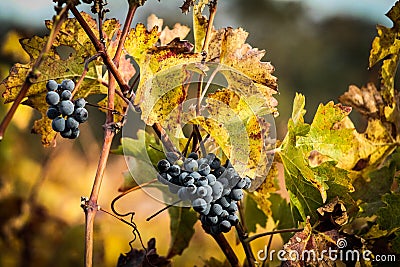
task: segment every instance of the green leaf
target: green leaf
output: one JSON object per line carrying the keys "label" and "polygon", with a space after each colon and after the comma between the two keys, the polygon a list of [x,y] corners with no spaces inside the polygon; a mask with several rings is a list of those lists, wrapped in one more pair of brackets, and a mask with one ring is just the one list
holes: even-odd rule
{"label": "green leaf", "polygon": [[266,227],[267,219],[268,219],[266,215],[262,210],[262,208],[257,206],[257,204],[253,198],[249,196],[248,195],[245,199],[245,205],[244,214],[247,228],[248,232],[252,232],[255,233],[257,229],[257,224],[261,227]]}
{"label": "green leaf", "polygon": [[181,255],[188,246],[191,239],[194,234],[194,224],[198,221],[197,215],[194,211],[188,208],[174,206],[168,209],[170,217],[171,223],[170,221],[171,240],[170,247],[167,256],[168,260],[176,255]]}
{"label": "green leaf", "polygon": [[[281,195],[274,193],[276,194],[271,194],[270,198],[269,198],[272,204],[271,209],[272,213],[272,217],[276,225],[276,229],[280,230],[281,229],[287,229],[294,228],[298,226],[296,222],[292,213],[292,210],[287,200],[281,197]],[[294,234],[290,233],[281,233],[282,238],[286,243],[289,239],[289,238]]]}
{"label": "green leaf", "polygon": [[400,229],[400,194],[386,194],[382,196],[382,201],[387,205],[384,207],[380,208],[377,212],[378,217],[377,222],[380,226],[380,229],[383,229],[391,231]]}
{"label": "green leaf", "polygon": [[395,162],[385,166],[368,174],[368,179],[361,177],[357,178],[353,183],[356,190],[352,195],[355,200],[359,199],[367,203],[371,203],[375,202],[380,201],[382,196],[387,193],[390,193],[391,187],[393,183],[396,170]]}
{"label": "green leaf", "polygon": [[[125,191],[136,186],[149,181],[157,177],[157,172],[155,168],[159,160],[165,158],[165,154],[161,152],[163,148],[154,135],[150,134],[143,130],[139,130],[137,133],[137,139],[126,137],[121,138],[121,145],[116,149],[110,152],[115,154],[124,155],[127,159],[127,163],[130,170],[124,173],[124,183],[120,186],[119,191]],[[156,183],[152,186],[160,186],[160,184]]]}
{"label": "green leaf", "polygon": [[[332,160],[332,156],[340,152],[335,152],[335,150],[347,152],[347,148],[351,149],[351,145],[345,144],[341,138],[348,138],[344,133],[350,134],[345,130],[341,131],[341,127],[334,128],[348,115],[348,110],[339,105],[334,105],[329,102],[326,106],[320,105],[312,124],[308,127],[304,122],[304,112],[305,98],[301,95],[297,94],[294,101],[293,116],[288,123],[288,132],[278,153],[280,155],[284,168],[285,181],[290,197],[291,202],[298,210],[304,221],[308,215],[314,223],[317,219],[316,209],[321,206],[328,200],[340,196],[344,198],[348,203],[352,203],[352,199],[348,193],[354,190],[350,179],[346,170],[338,168],[336,162]],[[319,155],[329,154],[329,158],[316,164],[310,165],[313,161],[312,157]]]}
{"label": "green leaf", "polygon": [[226,260],[223,262],[222,262],[217,259],[213,257],[209,258],[211,259],[205,260],[204,261],[204,267],[227,267],[231,266],[227,260]]}

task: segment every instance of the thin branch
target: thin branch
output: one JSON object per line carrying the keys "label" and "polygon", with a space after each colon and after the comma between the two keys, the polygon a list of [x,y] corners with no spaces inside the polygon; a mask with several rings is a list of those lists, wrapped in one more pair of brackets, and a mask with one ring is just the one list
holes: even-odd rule
{"label": "thin branch", "polygon": [[[115,131],[110,127],[104,127],[104,135],[103,146],[94,180],[92,189],[89,200],[87,202],[84,206],[86,226],[85,229],[85,267],[92,267],[93,251],[93,234],[94,220],[98,207],[97,203],[102,182],[105,169],[107,163],[112,141],[115,135]],[[72,6],[71,10],[75,17],[83,28],[95,47],[97,51],[102,57],[104,62],[108,69],[109,73],[107,113],[106,120],[106,125],[111,125],[114,121],[114,112],[113,114],[115,99],[115,82],[116,80],[123,91],[129,89],[117,67],[106,52],[104,44],[97,38],[85,20],[76,8]],[[116,61],[118,66],[119,57]],[[133,13],[128,16],[133,16],[134,12]],[[103,29],[99,29],[100,33]]]}
{"label": "thin branch", "polygon": [[176,152],[177,150],[170,139],[169,138],[165,131],[159,123],[154,123],[152,127],[155,132],[165,147],[168,152]]}
{"label": "thin branch", "polygon": [[253,253],[251,248],[250,243],[245,241],[247,239],[248,235],[248,234],[243,228],[243,227],[240,222],[235,226],[238,234],[239,239],[245,252],[247,261],[249,267],[254,267],[256,263],[256,260]]}
{"label": "thin branch", "polygon": [[23,84],[10,109],[2,121],[0,125],[0,142],[3,138],[4,134],[16,111],[19,105],[25,97],[30,87],[37,79],[41,74],[39,68],[48,55],[48,51],[50,50],[55,38],[58,34],[62,24],[67,19],[68,11],[70,7],[67,5],[61,10],[59,14],[53,17],[53,26],[50,32],[49,37],[46,44],[42,50],[28,74]]}
{"label": "thin branch", "polygon": [[304,228],[289,228],[291,229],[274,230],[276,231],[266,232],[254,235],[249,237],[244,240],[246,242],[250,242],[261,237],[267,236],[268,235],[272,235],[281,233],[296,232],[300,232],[304,230]]}
{"label": "thin branch", "polygon": [[211,33],[213,26],[213,24],[217,9],[217,0],[215,0],[210,2],[209,7],[210,18],[209,18],[207,31],[205,37],[204,43],[203,44],[202,51],[204,52],[208,51],[208,47],[211,39]]}
{"label": "thin branch", "polygon": [[121,35],[119,40],[117,49],[113,59],[113,60],[118,68],[119,62],[119,61],[123,47],[126,39],[135,13],[138,6],[137,4],[129,4],[129,7],[128,12],[126,17]]}
{"label": "thin branch", "polygon": [[152,215],[145,220],[148,221],[149,221],[164,211],[181,202],[183,200],[178,200],[174,202],[170,204],[169,204]]}
{"label": "thin branch", "polygon": [[152,184],[158,181],[157,179],[154,179],[150,181],[134,187],[129,189],[129,190],[122,192],[121,194],[114,198],[112,202],[111,203],[111,208],[114,213],[119,216],[123,217],[128,215],[129,213],[122,214],[116,211],[115,206],[116,202],[125,195],[142,188]]}
{"label": "thin branch", "polygon": [[104,63],[115,78],[122,91],[127,91],[130,89],[129,85],[125,82],[121,74],[118,70],[110,56],[106,53],[105,48],[101,42],[96,36],[90,27],[80,13],[76,8],[77,7],[73,7],[72,6],[71,11],[82,27],[94,46],[95,46],[96,51],[101,54],[101,56],[103,59]]}
{"label": "thin branch", "polygon": [[238,267],[240,266],[239,261],[235,253],[223,234],[221,233],[219,234],[211,234],[211,235],[217,243],[221,249],[228,260],[232,267]]}

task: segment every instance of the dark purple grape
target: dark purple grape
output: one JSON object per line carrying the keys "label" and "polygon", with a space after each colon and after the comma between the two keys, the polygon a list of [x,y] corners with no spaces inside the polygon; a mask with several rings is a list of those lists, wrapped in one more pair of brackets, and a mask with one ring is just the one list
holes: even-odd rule
{"label": "dark purple grape", "polygon": [[214,170],[214,174],[217,178],[221,176],[225,171],[226,170],[224,166],[223,168],[222,166],[218,168],[219,169]]}
{"label": "dark purple grape", "polygon": [[246,182],[245,178],[241,178],[237,183],[235,186],[235,188],[241,189],[245,187],[246,183]]}
{"label": "dark purple grape", "polygon": [[72,96],[72,95],[71,91],[67,90],[64,90],[61,94],[61,99],[64,100],[70,100]]}
{"label": "dark purple grape", "polygon": [[208,224],[213,225],[217,224],[218,222],[218,218],[217,216],[213,216],[207,215],[209,216],[206,216],[205,220]]}
{"label": "dark purple grape", "polygon": [[206,177],[202,176],[198,178],[196,182],[197,185],[200,186],[208,185],[208,179]]}
{"label": "dark purple grape", "polygon": [[74,116],[77,121],[81,123],[85,122],[88,118],[88,111],[84,108],[77,108],[74,113]]}
{"label": "dark purple grape", "polygon": [[52,122],[52,126],[53,130],[57,132],[61,132],[65,130],[65,119],[61,117],[59,117],[55,118]]}
{"label": "dark purple grape", "polygon": [[228,220],[224,220],[220,222],[219,225],[219,230],[222,232],[226,233],[230,231],[232,225],[231,224]]}
{"label": "dark purple grape", "polygon": [[49,91],[56,91],[58,88],[58,83],[54,80],[49,80],[46,84],[46,89]]}
{"label": "dark purple grape", "polygon": [[168,169],[168,173],[172,176],[176,177],[180,175],[180,171],[181,171],[180,167],[177,165],[173,165]]}
{"label": "dark purple grape", "polygon": [[185,186],[192,185],[195,183],[195,182],[194,178],[192,176],[188,175],[182,179],[180,179],[183,185],[184,184]]}
{"label": "dark purple grape", "polygon": [[238,201],[242,199],[244,195],[242,189],[232,189],[230,193],[230,196],[232,200]]}
{"label": "dark purple grape", "polygon": [[169,169],[170,165],[169,161],[165,159],[161,160],[160,160],[157,165],[158,170],[160,173],[164,173],[165,172]]}
{"label": "dark purple grape", "polygon": [[197,198],[193,200],[192,205],[195,211],[199,212],[200,213],[205,212],[207,208],[207,204],[205,200],[201,198]]}
{"label": "dark purple grape", "polygon": [[239,220],[239,217],[235,214],[230,214],[227,219],[228,219],[229,222],[233,225],[234,225],[238,224]]}
{"label": "dark purple grape", "polygon": [[216,157],[215,157],[213,161],[210,163],[210,167],[213,169],[217,169],[220,168],[221,164],[220,159]]}
{"label": "dark purple grape", "polygon": [[53,107],[49,107],[46,114],[49,119],[53,119],[52,120],[61,115],[61,114],[58,110],[57,108]]}
{"label": "dark purple grape", "polygon": [[80,98],[76,100],[75,101],[74,103],[76,108],[81,108],[85,107],[85,106],[87,102],[84,100],[86,99]]}
{"label": "dark purple grape", "polygon": [[197,161],[192,158],[187,158],[184,162],[184,169],[187,171],[192,172],[197,171],[198,167],[198,165]]}
{"label": "dark purple grape", "polygon": [[58,93],[54,91],[49,91],[48,93],[47,91],[46,98],[46,103],[50,105],[54,105],[53,106],[58,104],[60,100],[60,97]]}
{"label": "dark purple grape", "polygon": [[199,157],[197,153],[193,152],[191,152],[188,157],[189,158],[193,158],[191,159],[197,160]]}
{"label": "dark purple grape", "polygon": [[222,206],[216,203],[214,203],[211,208],[211,210],[213,213],[214,214],[217,216],[218,216],[222,213],[223,209]]}
{"label": "dark purple grape", "polygon": [[74,119],[73,117],[68,117],[66,121],[66,124],[67,128],[71,129],[75,129],[79,127],[79,122]]}
{"label": "dark purple grape", "polygon": [[205,187],[201,186],[200,185],[197,189],[197,192],[196,192],[199,197],[204,198],[207,194],[207,189]]}
{"label": "dark purple grape", "polygon": [[70,138],[72,135],[72,131],[73,130],[69,129],[66,128],[65,130],[60,133],[60,135],[64,138]]}
{"label": "dark purple grape", "polygon": [[198,171],[201,175],[206,176],[209,174],[210,174],[211,169],[209,165],[206,163],[204,163],[200,165]]}
{"label": "dark purple grape", "polygon": [[226,197],[221,197],[218,201],[219,204],[224,208],[228,208],[230,204],[230,199],[229,199]]}
{"label": "dark purple grape", "polygon": [[246,185],[242,188],[245,190],[249,189],[251,186],[251,179],[247,177],[245,177],[246,183]]}
{"label": "dark purple grape", "polygon": [[208,183],[210,186],[214,185],[216,181],[216,177],[212,174],[210,174],[205,177],[208,179]]}
{"label": "dark purple grape", "polygon": [[62,90],[66,90],[73,91],[74,87],[75,89],[75,84],[72,80],[68,79],[66,79],[61,82],[61,88]]}
{"label": "dark purple grape", "polygon": [[80,133],[80,132],[79,128],[74,128],[76,129],[71,129],[72,131],[72,133],[70,137],[68,138],[73,139],[74,139],[78,137]]}
{"label": "dark purple grape", "polygon": [[236,203],[233,201],[232,201],[227,209],[229,212],[234,212],[238,211],[238,207]]}
{"label": "dark purple grape", "polygon": [[64,100],[60,102],[59,109],[62,115],[67,116],[72,115],[74,112],[74,106],[72,102],[73,101],[68,100]]}

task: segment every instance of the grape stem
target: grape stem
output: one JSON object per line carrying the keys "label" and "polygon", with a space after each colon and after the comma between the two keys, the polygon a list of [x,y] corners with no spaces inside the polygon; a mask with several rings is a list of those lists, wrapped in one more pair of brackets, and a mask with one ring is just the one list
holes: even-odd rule
{"label": "grape stem", "polygon": [[247,261],[249,267],[254,267],[256,262],[256,260],[253,253],[249,242],[246,242],[246,238],[248,237],[248,234],[244,229],[241,223],[239,222],[235,227],[240,241],[245,252]]}
{"label": "grape stem", "polygon": [[4,134],[16,111],[19,105],[25,97],[30,87],[37,79],[41,74],[39,68],[48,55],[48,51],[49,51],[54,41],[60,30],[61,26],[66,19],[68,15],[68,11],[71,7],[67,4],[60,12],[59,14],[53,17],[53,26],[50,32],[48,39],[46,43],[34,64],[28,74],[23,84],[10,109],[7,113],[0,125],[0,142],[3,138]]}
{"label": "grape stem", "polygon": [[268,235],[272,235],[282,233],[296,232],[300,232],[304,230],[304,228],[289,228],[291,229],[274,230],[275,231],[266,232],[254,235],[246,238],[244,241],[248,243],[252,241],[261,237],[267,236]]}
{"label": "grape stem", "polygon": [[130,188],[130,189],[123,192],[121,194],[114,198],[112,202],[111,203],[111,208],[114,213],[118,216],[123,217],[128,215],[129,213],[122,214],[115,210],[115,203],[124,196],[127,195],[127,194],[142,188],[150,185],[158,181],[155,177],[155,179],[137,186]]}
{"label": "grape stem", "polygon": [[164,211],[176,205],[182,201],[183,200],[178,200],[166,206],[155,213],[146,219],[146,221],[149,221]]}
{"label": "grape stem", "polygon": [[217,234],[211,234],[211,235],[219,246],[228,260],[232,267],[239,267],[239,261],[235,253],[223,234],[221,233]]}

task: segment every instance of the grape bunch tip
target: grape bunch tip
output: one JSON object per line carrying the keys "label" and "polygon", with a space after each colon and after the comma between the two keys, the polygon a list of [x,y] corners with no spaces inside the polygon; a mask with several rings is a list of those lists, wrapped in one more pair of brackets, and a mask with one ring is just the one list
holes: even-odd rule
{"label": "grape bunch tip", "polygon": [[178,195],[179,199],[183,201],[189,201],[194,210],[200,214],[200,219],[204,229],[211,234],[216,234],[229,232],[232,226],[236,225],[239,221],[237,214],[238,209],[237,202],[243,198],[243,190],[251,187],[251,180],[247,177],[241,178],[228,161],[224,166],[214,153],[210,153],[201,159],[197,153],[191,152],[187,158],[173,157],[167,154],[167,159],[163,159],[158,162],[157,167],[159,172],[158,176],[158,180],[169,187],[170,192]]}
{"label": "grape bunch tip", "polygon": [[80,133],[79,127],[80,123],[84,123],[88,118],[88,112],[85,108],[86,102],[83,98],[72,100],[72,92],[75,87],[75,82],[69,79],[65,79],[59,84],[54,80],[49,80],[46,84],[47,93],[46,96],[46,102],[49,106],[46,114],[48,118],[52,120],[52,129],[60,134],[63,138],[74,139],[78,137]]}

